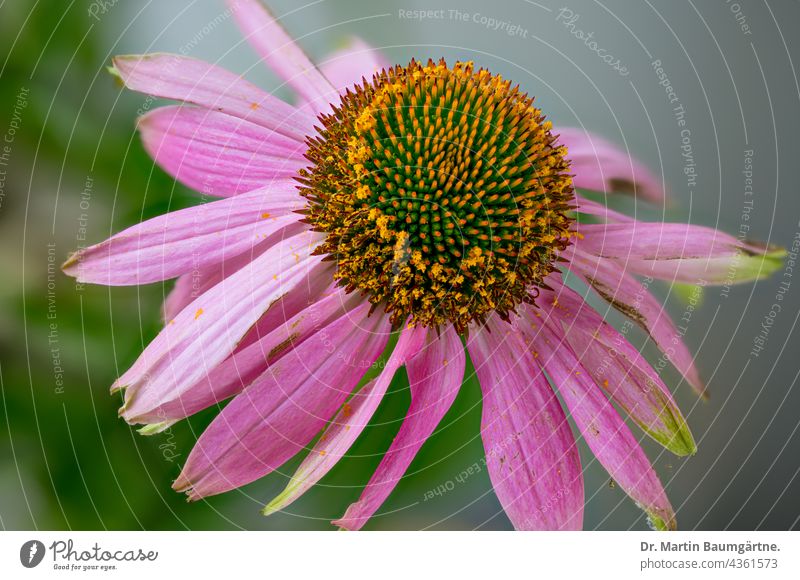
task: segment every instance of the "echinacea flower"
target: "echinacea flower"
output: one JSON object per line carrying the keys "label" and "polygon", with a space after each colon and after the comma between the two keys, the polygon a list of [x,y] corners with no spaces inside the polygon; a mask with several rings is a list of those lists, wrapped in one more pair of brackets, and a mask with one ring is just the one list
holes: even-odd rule
{"label": "echinacea flower", "polygon": [[691,355],[663,308],[636,276],[695,284],[740,282],[766,276],[780,261],[780,252],[705,227],[640,221],[579,195],[574,189],[611,193],[624,189],[658,203],[665,197],[658,180],[614,145],[575,129],[554,133],[550,122],[518,86],[468,62],[389,65],[359,40],[317,68],[257,0],[230,0],[230,7],[245,35],[266,62],[300,97],[294,107],[233,74],[189,57],[163,54],[115,57],[113,71],[129,89],[181,102],[146,113],[138,122],[146,150],[176,180],[219,199],[143,222],[73,256],[63,269],[81,281],[110,285],[138,285],[178,278],[164,306],[165,327],[112,388],[125,391],[121,417],[152,434],[196,412],[231,399],[199,438],[173,487],[195,500],[241,487],[277,469],[298,453],[308,453],[284,492],[266,506],[265,514],[283,509],[323,477],[349,449],[370,420],[397,369],[406,366],[412,402],[398,433],[361,495],[334,524],[347,529],[360,529],[381,505],[453,403],[463,379],[468,352],[484,393],[481,430],[490,480],[507,515],[516,529],[574,529],[582,527],[584,498],[581,464],[566,409],[598,461],[659,528],[675,528],[675,515],[658,477],[622,414],[667,449],[680,456],[695,453],[694,440],[666,385],[642,355],[562,278],[566,270],[642,328],[698,394],[704,389]]}

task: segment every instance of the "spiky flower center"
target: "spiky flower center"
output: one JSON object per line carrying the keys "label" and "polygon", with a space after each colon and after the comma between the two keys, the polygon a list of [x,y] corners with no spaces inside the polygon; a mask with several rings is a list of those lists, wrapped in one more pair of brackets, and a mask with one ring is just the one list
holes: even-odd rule
{"label": "spiky flower center", "polygon": [[456,63],[451,69],[443,62],[393,67],[347,92],[330,114],[321,115],[321,133],[310,139],[307,157],[312,164],[299,178],[307,201],[306,218],[315,230],[328,233],[319,251],[337,262],[337,281],[350,291],[359,290],[392,315],[393,322],[437,327],[451,322],[460,333],[473,321],[483,321],[493,310],[505,318],[521,302],[533,302],[536,287],[552,270],[556,252],[567,245],[570,221],[567,215],[573,190],[564,148],[557,145],[550,126],[531,98],[505,80],[482,69],[475,72],[472,63]]}

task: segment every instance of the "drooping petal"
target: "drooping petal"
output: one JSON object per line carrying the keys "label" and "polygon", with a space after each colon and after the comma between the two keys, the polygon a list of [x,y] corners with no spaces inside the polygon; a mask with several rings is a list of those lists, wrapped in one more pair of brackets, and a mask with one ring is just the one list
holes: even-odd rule
{"label": "drooping petal", "polygon": [[[530,335],[540,355],[537,359],[538,364],[551,378],[569,409],[572,417],[593,453],[615,481],[648,515],[657,529],[676,529],[675,516],[659,479],[639,444],[624,421],[585,368],[577,358],[568,343],[560,339],[561,329],[552,329],[549,320],[542,324],[532,323]],[[532,322],[528,319],[521,324]]]}
{"label": "drooping petal", "polygon": [[[191,273],[182,275],[176,279],[175,284],[166,297],[162,306],[162,319],[164,323],[167,323],[187,305],[200,295],[194,290],[193,286],[198,283],[201,275],[199,269],[196,276]],[[219,265],[210,267],[216,269]]]}
{"label": "drooping petal", "polygon": [[162,308],[163,319],[166,324],[199,296],[217,284],[223,279],[231,275],[275,245],[298,234],[308,227],[304,223],[295,222],[277,231],[256,245],[250,250],[218,263],[202,268],[195,268],[190,272],[178,277],[173,288],[168,295]]}
{"label": "drooping petal", "polygon": [[172,278],[193,270],[214,264],[247,251],[260,241],[299,219],[295,211],[304,205],[297,191],[296,183],[290,180],[280,180],[260,189],[233,199],[220,200],[161,215],[131,227],[103,242],[73,254],[63,266],[64,272],[82,282],[109,285],[141,285]]}
{"label": "drooping petal", "polygon": [[628,272],[673,281],[697,284],[739,283],[767,277],[781,266],[785,250],[744,241],[712,228],[676,223],[647,222],[636,221],[628,223],[582,225],[580,229],[583,238],[576,244],[579,250],[602,257],[616,259]]}
{"label": "drooping petal", "polygon": [[302,282],[319,262],[319,256],[308,257],[321,240],[319,234],[305,233],[285,241],[266,252],[198,298],[174,318],[145,349],[132,367],[117,380],[111,389],[115,390],[127,387],[123,412],[133,417],[179,395],[204,376],[232,352],[242,337],[256,322],[275,300]]}
{"label": "drooping petal", "polygon": [[377,50],[373,48],[361,39],[356,37],[349,38],[345,47],[329,55],[319,66],[321,72],[339,92],[343,92],[347,89],[362,82],[362,78],[370,80],[374,74],[390,66],[388,60]]}
{"label": "drooping petal", "polygon": [[237,75],[206,62],[183,56],[157,53],[159,54],[119,56],[113,58],[114,72],[129,89],[157,97],[191,103],[246,120],[301,142],[314,131],[315,118],[269,94]]}
{"label": "drooping petal", "polygon": [[590,200],[578,194],[575,194],[575,202],[577,206],[576,211],[583,213],[590,214],[601,218],[609,222],[629,222],[634,221],[634,218],[611,209],[605,204]]}
{"label": "drooping petal", "polygon": [[370,304],[365,302],[362,306],[348,313],[284,356],[225,407],[201,436],[189,456],[183,470],[172,487],[178,491],[186,491],[191,501],[242,486],[271,472],[304,448],[339,408],[365,372],[379,356],[386,344],[390,330],[390,324],[385,314],[367,319]]}
{"label": "drooping petal", "polygon": [[517,330],[509,324],[490,318],[487,327],[471,332],[468,347],[483,392],[483,407],[481,432],[486,452],[486,462],[493,487],[505,511],[515,528],[521,530],[539,530],[578,529],[582,528],[584,497],[580,460],[574,438],[558,399],[544,376],[539,370],[528,347]]}
{"label": "drooping petal", "polygon": [[275,328],[264,337],[244,348],[239,348],[229,357],[212,369],[198,381],[183,392],[165,400],[157,407],[140,413],[135,417],[126,412],[121,416],[130,422],[145,423],[151,421],[180,420],[212,405],[236,395],[243,390],[280,358],[334,321],[339,319],[363,301],[356,294],[346,295],[343,289],[312,305]]}
{"label": "drooping petal", "polygon": [[363,492],[358,501],[349,506],[343,517],[332,523],[350,531],[360,529],[387,498],[407,469],[419,450],[451,407],[463,380],[465,364],[465,353],[460,339],[452,327],[448,327],[439,337],[435,331],[428,330],[426,342],[417,355],[406,363],[412,399],[409,410],[398,433]]}
{"label": "drooping petal", "polygon": [[696,452],[696,445],[686,422],[666,386],[656,372],[624,336],[607,323],[576,292],[565,286],[560,286],[553,292],[542,291],[537,301],[538,308],[525,307],[522,314],[528,318],[539,318],[543,314],[551,317],[556,321],[552,326],[563,328],[564,336],[583,365],[595,380],[614,401],[618,403],[645,432],[677,455],[688,455]]}
{"label": "drooping petal", "polygon": [[642,328],[649,335],[665,356],[700,396],[705,393],[705,386],[695,365],[692,355],[663,305],[658,302],[648,289],[649,283],[640,281],[629,275],[617,263],[577,251],[571,261],[571,268],[581,277],[605,300],[612,306]]}
{"label": "drooping petal", "polygon": [[300,497],[334,467],[364,430],[381,402],[397,370],[401,366],[423,346],[427,334],[424,330],[407,328],[402,331],[398,342],[379,376],[371,381],[349,399],[330,423],[314,447],[292,477],[288,486],[261,511],[265,515],[270,515],[275,512],[284,509]]}
{"label": "drooping petal", "polygon": [[276,180],[283,181],[296,175],[298,171],[309,164],[303,157],[306,148],[304,144],[249,122],[221,113],[195,107],[170,106],[159,108],[139,119],[139,127],[144,147],[153,159],[170,175],[187,186],[208,195],[227,197],[266,186]]}
{"label": "drooping petal", "polygon": [[290,319],[327,296],[337,292],[339,288],[333,277],[336,268],[335,264],[329,261],[324,261],[315,267],[315,272],[305,278],[288,292],[272,303],[270,307],[251,329],[242,339],[238,348],[242,349],[247,347],[269,334]]}
{"label": "drooping petal", "polygon": [[328,81],[319,71],[298,45],[259,0],[226,0],[245,38],[255,49],[269,67],[286,82],[306,101],[314,104],[317,110],[322,110],[337,97],[337,93]]}
{"label": "drooping petal", "polygon": [[576,128],[560,129],[559,143],[567,146],[571,163],[571,171],[575,174],[574,180],[575,187],[597,191],[612,193],[623,192],[632,193],[644,200],[662,204],[666,198],[662,180],[658,179],[647,167],[632,158],[628,153],[605,139]]}

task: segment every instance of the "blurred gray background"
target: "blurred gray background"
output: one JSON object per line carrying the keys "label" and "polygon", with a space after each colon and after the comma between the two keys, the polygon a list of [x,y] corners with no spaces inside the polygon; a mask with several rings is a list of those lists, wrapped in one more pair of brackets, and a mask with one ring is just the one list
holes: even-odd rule
{"label": "blurred gray background", "polygon": [[[135,112],[145,97],[118,90],[103,69],[115,53],[180,52],[219,63],[271,89],[279,85],[244,42],[220,1],[110,2],[104,15],[90,2],[6,2],[0,6],[4,54],[1,132],[8,126],[18,89],[31,86],[30,106],[18,139],[0,207],[0,267],[3,275],[0,353],[5,428],[0,436],[0,517],[3,528],[331,528],[327,522],[355,500],[394,433],[407,401],[400,376],[374,427],[352,450],[357,457],[343,464],[287,513],[264,519],[257,508],[280,490],[294,467],[228,495],[189,507],[168,488],[179,467],[164,452],[171,444],[184,459],[198,428],[178,430],[172,439],[139,437],[115,417],[116,400],[107,394],[107,386],[158,328],[158,302],[167,288],[89,290],[77,300],[67,279],[57,278],[66,393],[55,390],[46,320],[47,244],[55,244],[60,261],[74,245],[87,174],[94,178],[88,235],[92,243],[146,216],[191,203],[191,196],[151,167],[134,134]],[[622,145],[664,177],[673,201],[666,209],[630,203],[627,208],[651,219],[665,218],[718,227],[736,235],[743,223],[750,226],[748,237],[788,247],[800,230],[800,89],[798,85],[800,3],[790,0],[728,2],[543,0],[457,1],[322,0],[309,5],[273,0],[270,5],[310,54],[319,60],[351,35],[360,36],[398,63],[430,58],[471,60],[521,84],[558,126],[581,126]],[[800,307],[800,281],[780,271],[768,280],[729,289],[707,288],[701,307],[693,313],[685,337],[712,392],[709,402],[700,402],[674,372],[665,373],[700,445],[696,457],[678,459],[643,441],[685,529],[796,529],[800,512],[800,436],[798,432],[800,345],[795,330]],[[402,482],[369,526],[374,529],[509,529],[483,470],[434,500],[424,501],[426,492],[450,481],[483,457],[479,438],[479,390],[471,379],[439,432],[427,443]],[[586,451],[587,529],[639,529],[647,526],[642,515]],[[697,186],[688,186],[681,151],[682,139],[672,104],[654,69],[659,60],[685,112],[697,170]],[[753,341],[776,300],[781,280],[791,282],[770,329],[764,351],[752,356]],[[746,151],[752,151],[753,206],[747,221],[744,170]],[[667,285],[655,286],[677,319],[687,304]],[[580,29],[620,63],[611,67],[574,33]],[[413,10],[439,10],[427,20],[407,16]]]}

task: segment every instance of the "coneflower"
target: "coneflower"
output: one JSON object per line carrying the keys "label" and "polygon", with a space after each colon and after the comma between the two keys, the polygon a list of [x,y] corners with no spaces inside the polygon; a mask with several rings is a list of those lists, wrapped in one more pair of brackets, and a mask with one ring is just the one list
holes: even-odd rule
{"label": "coneflower", "polygon": [[[205,408],[231,399],[198,440],[173,488],[195,500],[240,487],[273,471],[299,452],[309,452],[285,491],[266,506],[266,514],[284,508],[322,478],[348,450],[370,420],[397,369],[406,366],[412,402],[398,433],[360,497],[335,524],[346,529],[360,529],[381,505],[453,403],[463,379],[468,352],[483,390],[482,435],[490,481],[516,529],[573,529],[582,527],[584,498],[581,466],[574,436],[556,391],[597,459],[658,528],[675,528],[675,516],[659,479],[617,407],[654,439],[678,456],[695,453],[694,440],[665,383],[639,352],[561,277],[568,270],[643,329],[699,394],[704,389],[691,355],[659,303],[634,276],[707,284],[760,279],[779,265],[782,253],[703,227],[636,220],[578,195],[574,188],[608,192],[627,189],[648,200],[664,201],[658,180],[610,143],[576,130],[555,131],[529,95],[509,81],[467,62],[427,61],[391,67],[359,40],[317,69],[257,0],[229,1],[247,39],[301,99],[296,107],[284,103],[234,74],[187,57],[160,54],[114,58],[114,71],[128,88],[183,103],[146,114],[138,123],[146,148],[166,171],[185,184],[222,199],[148,220],[73,256],[63,268],[83,282],[128,286],[178,278],[164,306],[165,327],[112,389],[125,391],[121,417],[150,434]],[[364,379],[391,343],[395,344],[376,376]]]}

